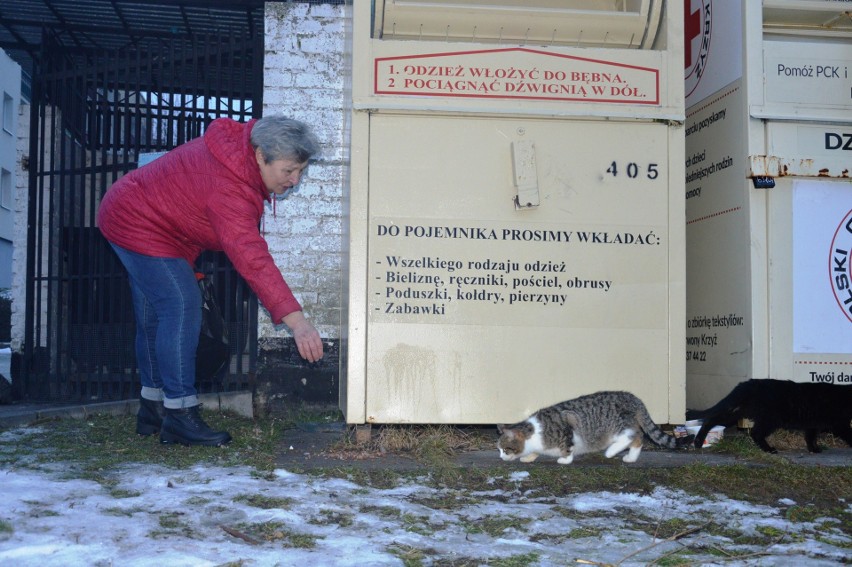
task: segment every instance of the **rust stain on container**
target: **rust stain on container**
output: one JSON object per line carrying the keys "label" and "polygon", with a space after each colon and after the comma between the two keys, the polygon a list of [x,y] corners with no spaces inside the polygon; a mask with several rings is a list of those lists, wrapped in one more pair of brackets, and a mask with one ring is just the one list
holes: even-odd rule
{"label": "rust stain on container", "polygon": [[816,160],[811,158],[789,158],[767,155],[754,155],[749,158],[750,170],[747,177],[763,176],[778,177],[785,177],[789,176],[800,177],[849,178],[849,169],[845,167],[842,171],[832,170],[831,164],[820,163]]}

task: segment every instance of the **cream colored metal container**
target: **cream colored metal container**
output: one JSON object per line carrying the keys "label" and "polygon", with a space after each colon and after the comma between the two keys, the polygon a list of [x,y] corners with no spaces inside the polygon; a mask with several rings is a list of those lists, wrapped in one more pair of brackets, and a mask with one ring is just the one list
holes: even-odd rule
{"label": "cream colored metal container", "polygon": [[682,22],[681,4],[643,1],[435,2],[427,9],[419,2],[354,3],[349,234],[347,373],[341,378],[341,405],[348,423],[490,423],[518,421],[543,406],[600,389],[625,389],[641,396],[657,422],[682,422],[685,405],[684,344],[685,268],[684,252]]}
{"label": "cream colored metal container", "polygon": [[789,379],[802,382],[852,383],[852,318],[848,256],[852,245],[852,184],[849,180],[852,152],[852,25],[843,2],[768,0],[761,2],[712,2],[712,14],[705,9],[711,3],[694,0],[686,16],[687,60],[686,177],[687,285],[686,350],[688,407],[702,408],[714,404],[738,382],[752,378]]}

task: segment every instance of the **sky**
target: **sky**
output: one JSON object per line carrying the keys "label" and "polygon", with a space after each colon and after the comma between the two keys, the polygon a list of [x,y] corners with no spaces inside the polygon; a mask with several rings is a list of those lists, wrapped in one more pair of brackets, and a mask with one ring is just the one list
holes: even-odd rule
{"label": "sky", "polygon": [[[706,499],[660,487],[651,494],[596,492],[557,497],[534,496],[528,471],[506,471],[502,488],[471,493],[434,486],[425,479],[404,480],[393,488],[366,487],[350,480],[293,473],[283,469],[261,475],[249,468],[221,468],[206,466],[178,469],[136,464],[108,472],[109,484],[76,478],[63,463],[54,463],[46,470],[0,467],[0,566],[210,566],[228,564],[246,566],[304,565],[357,566],[403,565],[403,557],[420,557],[422,566],[436,560],[476,559],[483,565],[493,565],[501,558],[532,554],[538,559],[530,565],[576,565],[578,560],[640,566],[686,545],[699,550],[692,558],[701,565],[763,565],[830,566],[852,561],[852,538],[843,534],[834,519],[798,523],[785,519],[784,510],[795,503],[785,499],[770,507],[723,498]],[[786,534],[768,547],[734,545],[730,538],[698,531],[675,542],[663,542],[635,528],[637,514],[651,525],[679,517],[699,526],[711,518],[731,530],[730,534]],[[19,428],[0,433],[0,441],[26,443],[26,436],[39,434],[38,428]],[[715,546],[740,555],[768,552],[766,556],[721,561],[710,550]],[[485,531],[476,528],[484,518],[496,525],[509,519],[516,526]]]}

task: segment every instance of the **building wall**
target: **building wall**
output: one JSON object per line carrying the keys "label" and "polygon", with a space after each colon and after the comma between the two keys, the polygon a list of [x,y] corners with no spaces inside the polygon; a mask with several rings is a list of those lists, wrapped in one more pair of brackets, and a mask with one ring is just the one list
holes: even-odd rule
{"label": "building wall", "polygon": [[12,282],[11,347],[14,352],[20,352],[23,347],[23,339],[25,331],[25,300],[26,278],[28,207],[28,168],[30,148],[30,105],[22,104],[19,109],[16,154],[16,185],[14,193],[13,206],[14,210],[13,239],[14,243],[11,278]]}
{"label": "building wall", "polygon": [[[343,9],[338,5],[295,3],[267,3],[266,13],[264,83],[264,115],[281,114],[304,121],[314,129],[322,143],[322,155],[309,168],[301,184],[283,200],[268,208],[264,221],[267,242],[287,282],[324,338],[335,339],[340,338],[341,230],[344,142],[341,135],[343,119]],[[262,310],[259,334],[262,338],[286,337],[286,330],[273,327],[267,313]]]}
{"label": "building wall", "polygon": [[268,208],[263,223],[271,253],[308,317],[317,328],[325,342],[326,356],[319,364],[309,365],[300,359],[286,327],[273,325],[265,308],[259,312],[259,389],[267,392],[271,399],[298,399],[312,401],[337,401],[338,358],[341,329],[343,252],[342,247],[342,200],[345,172],[346,141],[342,135],[344,122],[345,32],[344,7],[338,4],[266,3],[265,26],[264,100],[263,115],[282,114],[305,122],[313,128],[322,143],[322,154],[309,168],[300,185],[283,200]]}
{"label": "building wall", "polygon": [[4,51],[0,50],[0,183],[2,183],[2,175],[6,175],[6,181],[12,189],[9,201],[4,203],[0,199],[0,289],[7,289],[11,287],[13,226],[15,221],[13,212],[14,190],[16,183],[16,161],[17,157],[16,146],[17,122],[21,99],[21,68]]}

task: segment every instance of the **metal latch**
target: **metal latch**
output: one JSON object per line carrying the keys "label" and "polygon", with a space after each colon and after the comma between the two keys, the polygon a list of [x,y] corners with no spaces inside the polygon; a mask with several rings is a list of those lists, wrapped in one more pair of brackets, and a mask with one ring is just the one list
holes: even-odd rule
{"label": "metal latch", "polygon": [[514,200],[516,210],[537,207],[540,203],[536,166],[535,148],[533,142],[529,140],[511,142],[514,183],[517,193]]}
{"label": "metal latch", "polygon": [[752,177],[753,186],[758,189],[769,189],[775,187],[775,181],[773,177],[769,176],[761,175]]}

